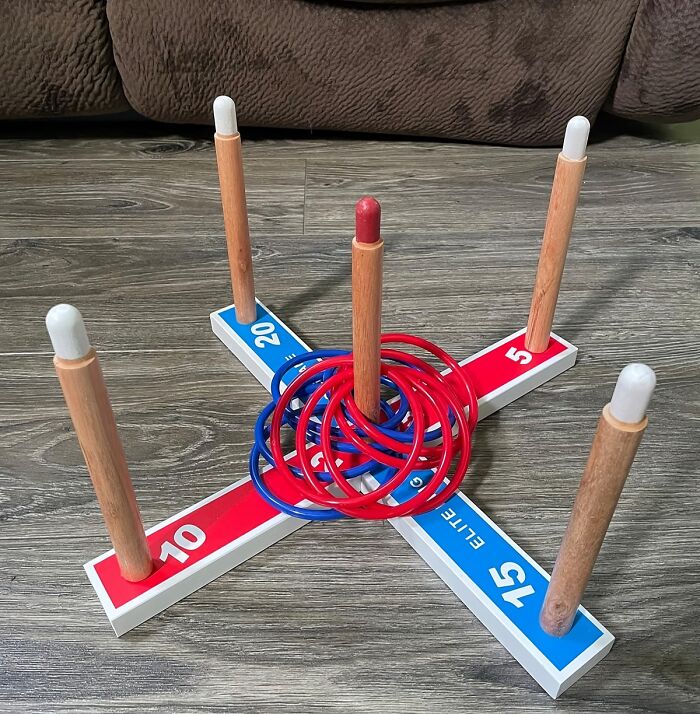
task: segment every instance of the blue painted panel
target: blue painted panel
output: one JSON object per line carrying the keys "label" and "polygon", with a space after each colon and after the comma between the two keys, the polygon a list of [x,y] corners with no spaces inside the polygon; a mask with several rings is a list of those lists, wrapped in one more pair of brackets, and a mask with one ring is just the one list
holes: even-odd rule
{"label": "blue painted panel", "polygon": [[[549,581],[495,528],[468,502],[455,495],[437,510],[415,517],[414,520],[424,532],[466,575],[484,594],[558,670],[562,670],[604,634],[600,627],[581,611],[577,614],[572,629],[563,638],[549,636],[539,625],[539,615]],[[432,472],[414,472],[410,483],[406,482],[391,495],[398,501],[403,502],[416,492]],[[392,473],[388,468],[372,474],[380,482],[386,481]]]}
{"label": "blue painted panel", "polygon": [[[243,325],[237,322],[234,308],[229,308],[218,313],[227,324],[247,345],[256,355],[258,359],[268,366],[273,373],[286,361],[298,355],[308,352],[308,348],[280,322],[277,318],[258,303],[256,320],[252,323]],[[286,387],[305,367],[300,365],[290,369],[283,383]]]}

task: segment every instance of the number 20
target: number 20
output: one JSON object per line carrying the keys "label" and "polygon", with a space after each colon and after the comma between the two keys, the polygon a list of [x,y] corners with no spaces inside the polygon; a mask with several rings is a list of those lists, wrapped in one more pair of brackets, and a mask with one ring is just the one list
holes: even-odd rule
{"label": "number 20", "polygon": [[275,333],[275,326],[270,322],[255,323],[251,328],[251,332],[255,335],[254,343],[257,348],[262,349],[268,344],[279,346],[280,344],[280,340],[279,335]]}
{"label": "number 20", "polygon": [[[514,573],[518,583],[522,584],[525,580],[525,574],[521,566],[513,562],[506,562],[500,566],[500,572],[495,568],[490,568],[489,572],[495,583],[498,588],[511,587],[516,583],[509,573]],[[530,584],[522,587],[502,593],[503,599],[519,608],[524,606],[520,599],[535,593],[534,589]]]}

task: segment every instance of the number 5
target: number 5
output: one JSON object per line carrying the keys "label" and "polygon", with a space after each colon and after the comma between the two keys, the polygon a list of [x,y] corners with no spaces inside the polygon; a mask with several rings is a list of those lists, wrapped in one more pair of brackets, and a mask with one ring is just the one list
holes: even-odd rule
{"label": "number 5", "polygon": [[527,351],[523,350],[518,350],[512,345],[507,352],[505,356],[515,362],[525,365],[529,364],[532,360],[532,354]]}

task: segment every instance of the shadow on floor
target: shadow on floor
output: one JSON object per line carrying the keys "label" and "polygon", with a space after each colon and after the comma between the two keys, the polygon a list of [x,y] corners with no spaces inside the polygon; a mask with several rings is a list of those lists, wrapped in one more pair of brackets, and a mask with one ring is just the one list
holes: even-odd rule
{"label": "shadow on floor", "polygon": [[[156,138],[173,135],[195,140],[213,139],[213,117],[211,125],[176,124],[160,123],[143,118],[135,112],[125,112],[120,114],[89,118],[60,118],[40,120],[0,121],[0,139],[43,139]],[[683,144],[700,144],[700,120],[678,124],[645,123],[613,117],[603,113],[597,117],[591,133],[590,144],[602,143],[621,135],[662,140]],[[246,140],[306,140],[313,139],[355,141],[377,141],[401,143],[413,142],[442,144],[449,143],[458,144],[479,143],[457,140],[449,141],[427,137],[402,136],[334,131],[242,127]]]}

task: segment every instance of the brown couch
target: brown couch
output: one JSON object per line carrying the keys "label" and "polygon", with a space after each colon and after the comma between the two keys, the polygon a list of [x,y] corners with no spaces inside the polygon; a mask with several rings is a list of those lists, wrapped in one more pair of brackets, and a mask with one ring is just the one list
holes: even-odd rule
{"label": "brown couch", "polygon": [[241,124],[251,126],[391,133],[530,145],[558,143],[567,118],[578,112],[594,119],[602,109],[630,118],[682,121],[700,116],[700,18],[697,0],[485,0],[468,2],[311,0],[47,0],[0,0],[0,119],[111,114],[132,109],[145,117],[159,121],[211,123],[211,100],[220,92],[235,97]]}

